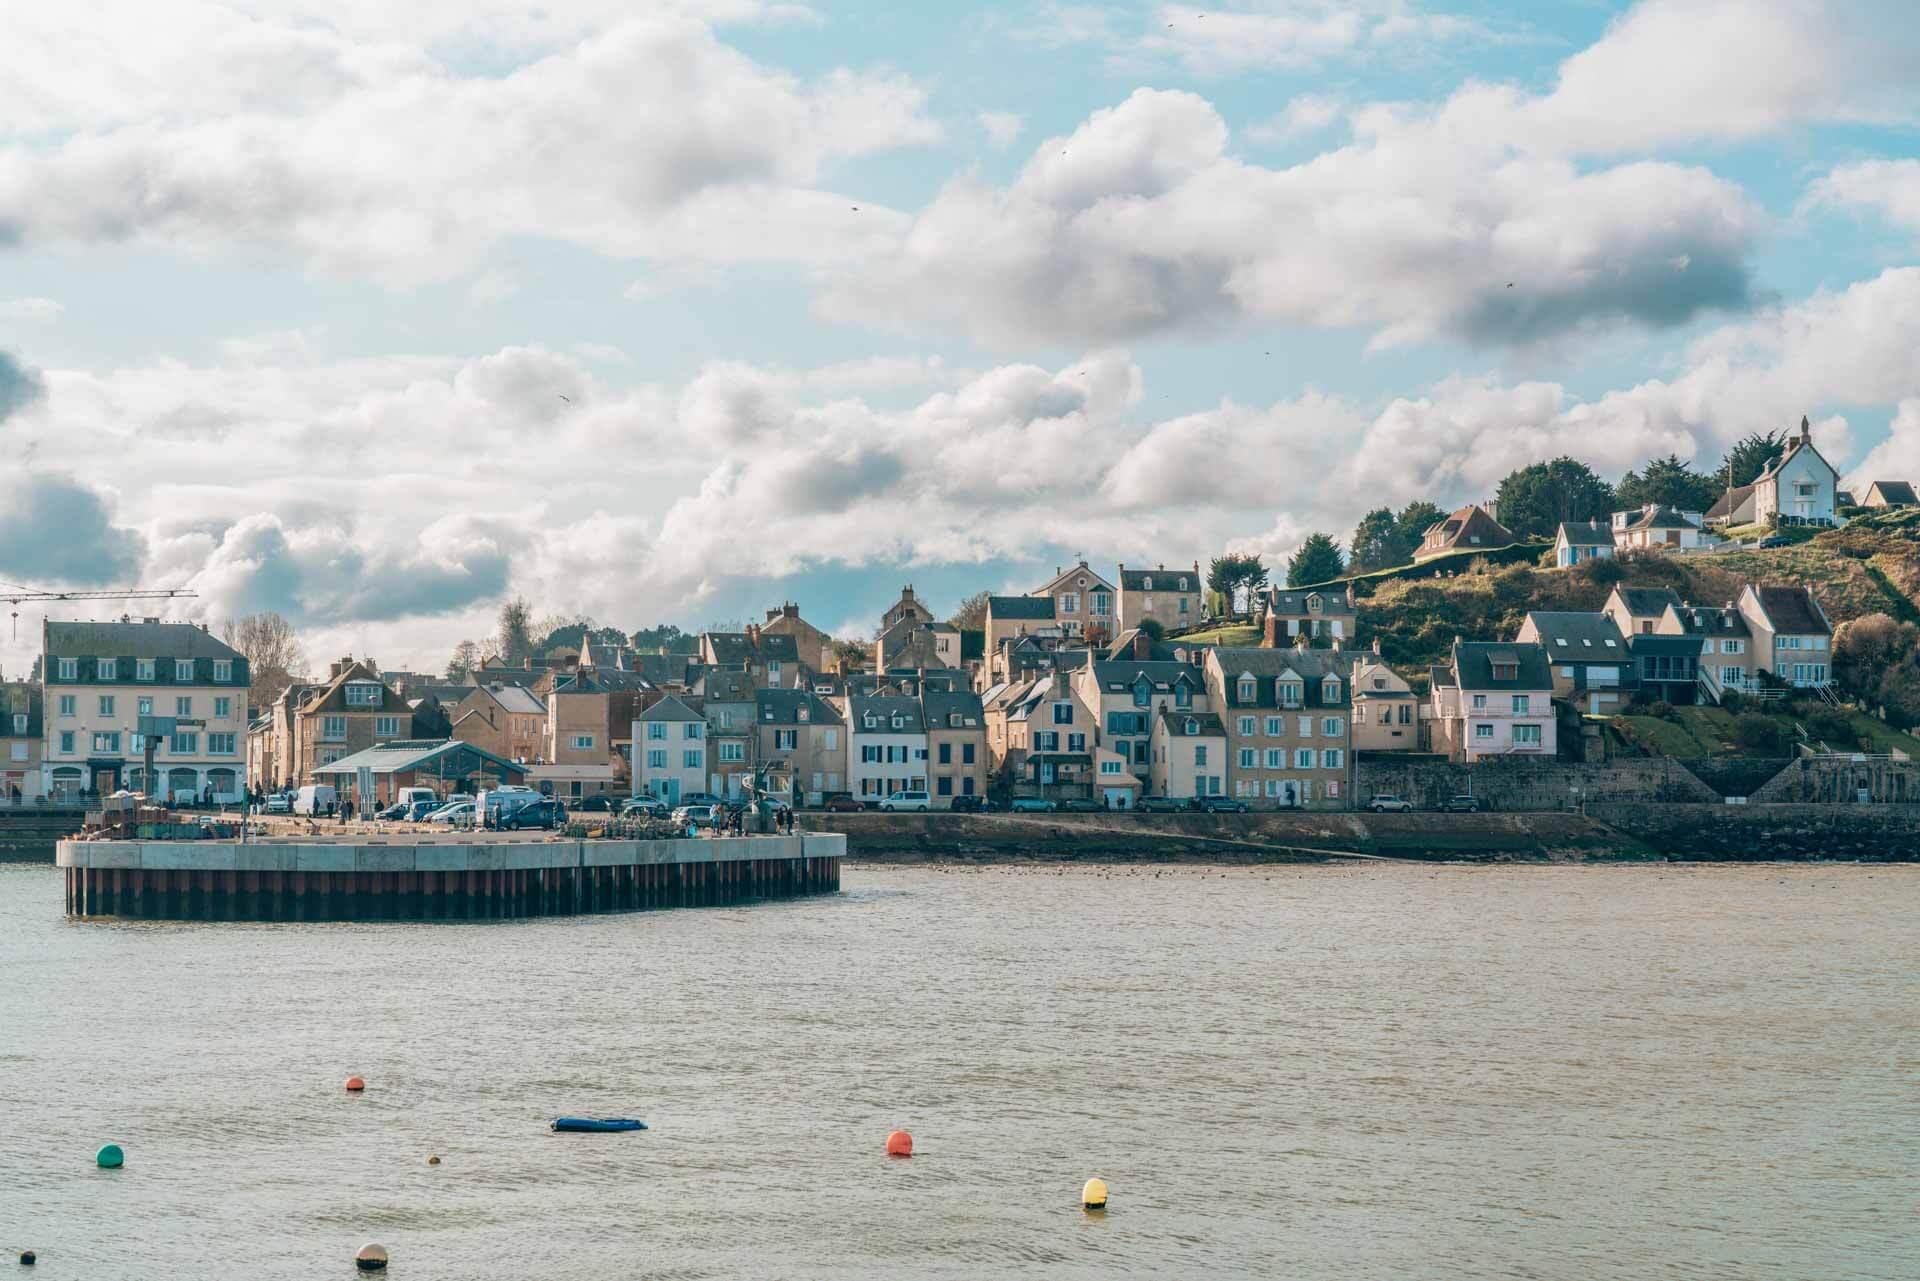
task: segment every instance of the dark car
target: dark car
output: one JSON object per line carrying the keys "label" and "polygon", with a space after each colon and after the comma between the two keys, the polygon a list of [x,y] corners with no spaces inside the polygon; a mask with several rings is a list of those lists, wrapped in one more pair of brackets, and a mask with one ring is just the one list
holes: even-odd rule
{"label": "dark car", "polygon": [[502,816],[497,823],[498,830],[518,830],[536,828],[552,830],[566,823],[567,813],[559,801],[548,799],[529,804]]}
{"label": "dark car", "polygon": [[1476,813],[1481,811],[1485,807],[1480,798],[1472,795],[1457,795],[1447,799],[1440,807],[1444,812],[1457,812]]}
{"label": "dark car", "polygon": [[1104,812],[1108,808],[1100,801],[1088,798],[1076,798],[1063,799],[1059,803],[1059,811],[1064,812],[1091,813]]}
{"label": "dark car", "polygon": [[411,807],[405,803],[397,803],[381,809],[372,816],[382,820],[393,820],[406,818]]}
{"label": "dark car", "polygon": [[1227,797],[1211,796],[1200,800],[1200,808],[1207,813],[1248,813],[1248,807],[1244,801]]}
{"label": "dark car", "polygon": [[1156,813],[1168,813],[1187,812],[1195,807],[1195,803],[1183,798],[1161,796],[1143,797],[1136,806],[1138,811]]}
{"label": "dark car", "polygon": [[613,808],[613,803],[610,797],[605,794],[597,794],[583,799],[576,808],[581,811],[590,812],[611,812]]}
{"label": "dark car", "polygon": [[1754,546],[1759,549],[1771,549],[1789,546],[1793,540],[1784,535],[1774,534],[1761,538]]}
{"label": "dark car", "polygon": [[951,812],[974,813],[992,812],[998,808],[989,798],[978,795],[961,795],[953,797],[950,807]]}
{"label": "dark car", "polygon": [[704,792],[683,793],[678,802],[680,806],[703,806],[720,807],[726,804],[723,798],[716,795]]}
{"label": "dark car", "polygon": [[827,798],[823,808],[830,812],[861,812],[865,808],[859,800],[849,794],[841,793]]}

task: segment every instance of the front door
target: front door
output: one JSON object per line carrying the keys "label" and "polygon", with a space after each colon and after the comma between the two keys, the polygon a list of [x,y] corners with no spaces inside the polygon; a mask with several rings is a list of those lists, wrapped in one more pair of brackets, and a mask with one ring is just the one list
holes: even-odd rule
{"label": "front door", "polygon": [[662,780],[663,795],[662,800],[669,807],[678,806],[681,793],[680,781],[676,778],[670,777]]}
{"label": "front door", "polygon": [[96,767],[93,772],[93,788],[98,795],[109,796],[119,788],[119,773],[117,767]]}

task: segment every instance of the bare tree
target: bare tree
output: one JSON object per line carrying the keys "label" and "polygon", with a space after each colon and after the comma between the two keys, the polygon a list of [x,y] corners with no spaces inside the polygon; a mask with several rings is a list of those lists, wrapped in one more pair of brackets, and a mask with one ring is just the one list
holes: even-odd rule
{"label": "bare tree", "polygon": [[250,677],[249,705],[256,708],[265,708],[290,685],[305,678],[306,657],[291,624],[277,612],[262,612],[227,621],[222,626],[222,636],[226,643],[247,658]]}
{"label": "bare tree", "polygon": [[445,669],[446,678],[451,681],[463,681],[480,668],[483,662],[480,647],[471,639],[459,641]]}
{"label": "bare tree", "polygon": [[518,666],[532,654],[533,646],[531,608],[525,598],[516,596],[502,605],[499,616],[498,631],[494,641],[499,658],[510,666]]}
{"label": "bare tree", "polygon": [[952,626],[960,630],[980,630],[985,627],[990,593],[986,591],[979,591],[965,598],[947,621]]}

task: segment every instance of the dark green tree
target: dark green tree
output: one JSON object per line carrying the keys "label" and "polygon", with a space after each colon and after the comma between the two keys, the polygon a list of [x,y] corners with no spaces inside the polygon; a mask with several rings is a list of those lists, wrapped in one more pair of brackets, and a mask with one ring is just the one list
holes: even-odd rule
{"label": "dark green tree", "polygon": [[1165,634],[1165,628],[1157,619],[1149,618],[1142,618],[1138,625],[1138,630],[1155,642],[1163,641]]}
{"label": "dark green tree", "polygon": [[1715,475],[1716,489],[1749,485],[1784,451],[1785,431],[1751,433],[1737,441],[1728,451]]}
{"label": "dark green tree", "polygon": [[1598,520],[1613,510],[1613,490],[1583,463],[1565,456],[1548,462],[1533,464],[1510,473],[1502,482],[1496,496],[1499,521],[1519,538],[1552,537],[1561,522]]}
{"label": "dark green tree", "polygon": [[1683,511],[1705,512],[1720,494],[1722,487],[1713,477],[1694,471],[1677,454],[1650,460],[1640,472],[1628,471],[1616,487],[1616,501],[1621,509],[1635,509],[1650,503],[1664,505]]}
{"label": "dark green tree", "polygon": [[1399,549],[1401,553],[1395,563],[1403,563],[1411,559],[1412,554],[1423,539],[1426,529],[1443,519],[1447,514],[1434,504],[1423,499],[1411,503],[1400,512],[1395,521],[1400,544]]}
{"label": "dark green tree", "polygon": [[1345,565],[1340,548],[1329,535],[1317,532],[1309,535],[1289,561],[1288,570],[1288,586],[1293,587],[1313,585],[1337,579],[1345,572]]}
{"label": "dark green tree", "polygon": [[1348,569],[1355,574],[1388,568],[1401,562],[1396,557],[1400,541],[1394,513],[1386,507],[1367,512],[1355,528],[1349,544]]}
{"label": "dark green tree", "polygon": [[533,653],[532,623],[530,606],[524,598],[516,596],[503,604],[498,617],[498,627],[494,643],[496,653],[502,662],[509,666],[519,666]]}
{"label": "dark green tree", "polygon": [[1229,612],[1250,606],[1251,597],[1269,582],[1269,572],[1258,556],[1229,553],[1210,560],[1207,578],[1207,586],[1222,597]]}

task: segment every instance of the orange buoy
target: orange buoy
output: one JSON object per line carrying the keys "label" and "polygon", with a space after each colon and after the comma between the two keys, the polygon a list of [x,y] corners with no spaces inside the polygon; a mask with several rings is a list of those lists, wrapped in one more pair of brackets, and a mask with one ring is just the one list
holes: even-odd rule
{"label": "orange buoy", "polygon": [[885,1147],[887,1155],[894,1157],[908,1157],[912,1156],[913,1142],[910,1133],[903,1130],[895,1130],[887,1136]]}
{"label": "orange buoy", "polygon": [[345,1089],[350,1092],[357,1092],[364,1091],[365,1085],[363,1078],[356,1076],[350,1076],[345,1083]]}

